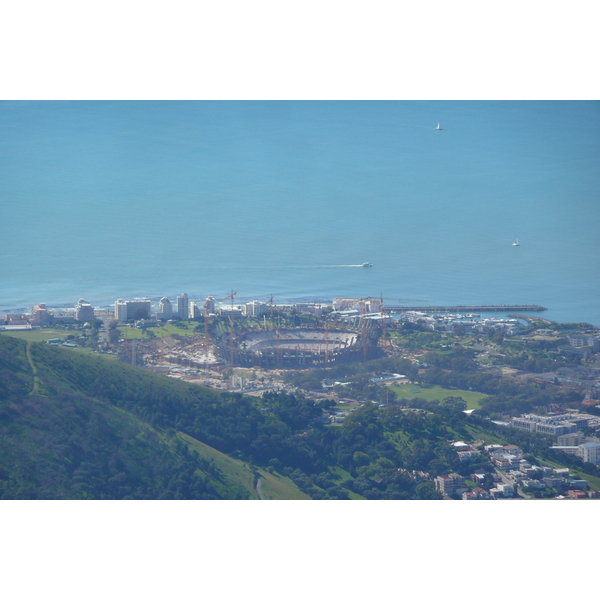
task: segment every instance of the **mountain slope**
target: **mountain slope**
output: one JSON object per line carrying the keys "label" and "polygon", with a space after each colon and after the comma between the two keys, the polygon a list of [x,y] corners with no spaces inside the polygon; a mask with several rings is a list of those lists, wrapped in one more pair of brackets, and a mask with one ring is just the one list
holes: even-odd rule
{"label": "mountain slope", "polygon": [[[122,498],[157,499],[229,499],[256,498],[254,467],[211,448],[206,442],[212,438],[225,450],[248,446],[254,429],[264,424],[265,418],[248,399],[190,385],[125,365],[38,343],[30,343],[0,335],[0,497],[6,499],[49,499],[72,498],[118,499]],[[203,441],[194,439],[189,430],[200,432]],[[184,425],[189,434],[179,434],[179,425]],[[245,419],[244,427],[237,427]]]}

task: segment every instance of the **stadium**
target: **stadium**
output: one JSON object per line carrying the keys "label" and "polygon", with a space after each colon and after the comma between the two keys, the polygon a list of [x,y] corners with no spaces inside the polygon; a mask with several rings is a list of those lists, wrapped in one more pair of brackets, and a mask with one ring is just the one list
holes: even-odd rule
{"label": "stadium", "polygon": [[355,332],[349,331],[322,329],[277,329],[265,331],[251,332],[243,334],[238,340],[235,350],[235,364],[241,366],[253,366],[267,368],[302,368],[312,366],[333,364],[342,361],[346,362],[359,358],[361,354],[360,335]]}

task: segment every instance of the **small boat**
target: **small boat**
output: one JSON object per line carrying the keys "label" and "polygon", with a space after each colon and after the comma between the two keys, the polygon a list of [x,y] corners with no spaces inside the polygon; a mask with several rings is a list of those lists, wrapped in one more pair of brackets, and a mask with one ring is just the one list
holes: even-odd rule
{"label": "small boat", "polygon": [[366,262],[361,264],[362,267],[373,267],[372,263]]}
{"label": "small boat", "polygon": [[520,245],[517,238],[516,238],[512,245],[514,246],[518,246]]}
{"label": "small boat", "polygon": [[442,129],[439,122],[438,123],[438,124],[436,128],[434,129],[440,131],[442,130]]}

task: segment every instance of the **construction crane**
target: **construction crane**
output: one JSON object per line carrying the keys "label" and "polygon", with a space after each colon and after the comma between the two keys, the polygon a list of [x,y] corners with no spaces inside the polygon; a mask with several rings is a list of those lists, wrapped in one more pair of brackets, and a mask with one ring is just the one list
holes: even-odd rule
{"label": "construction crane", "polygon": [[221,303],[231,298],[231,308],[229,316],[230,326],[230,363],[232,367],[234,363],[234,323],[233,316],[234,300],[234,296],[238,293],[232,290],[231,294],[222,299],[217,301]]}
{"label": "construction crane", "polygon": [[211,297],[209,296],[206,300],[204,304],[204,320],[205,342],[205,346],[208,359],[208,353],[211,347],[211,341],[208,330],[209,324],[209,304]]}
{"label": "construction crane", "polygon": [[276,327],[275,326],[273,320],[273,314],[274,310],[273,305],[273,300],[274,296],[272,295],[271,295],[267,303],[269,304],[270,325],[269,327],[273,329]]}
{"label": "construction crane", "polygon": [[233,308],[233,297],[238,293],[232,290],[231,294],[230,294],[224,298],[221,299],[217,301],[217,302],[221,303],[229,299],[231,299],[232,310]]}
{"label": "construction crane", "polygon": [[279,331],[280,330],[276,330],[276,364],[278,369],[281,368],[281,351],[280,342],[282,337]]}

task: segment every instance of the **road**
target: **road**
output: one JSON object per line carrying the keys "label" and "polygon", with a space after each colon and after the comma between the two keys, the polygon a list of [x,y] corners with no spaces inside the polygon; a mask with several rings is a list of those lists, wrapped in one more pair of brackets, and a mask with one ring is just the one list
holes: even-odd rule
{"label": "road", "polygon": [[259,476],[256,487],[257,492],[261,500],[265,500],[261,489],[261,485],[263,481],[263,477],[261,477]]}

